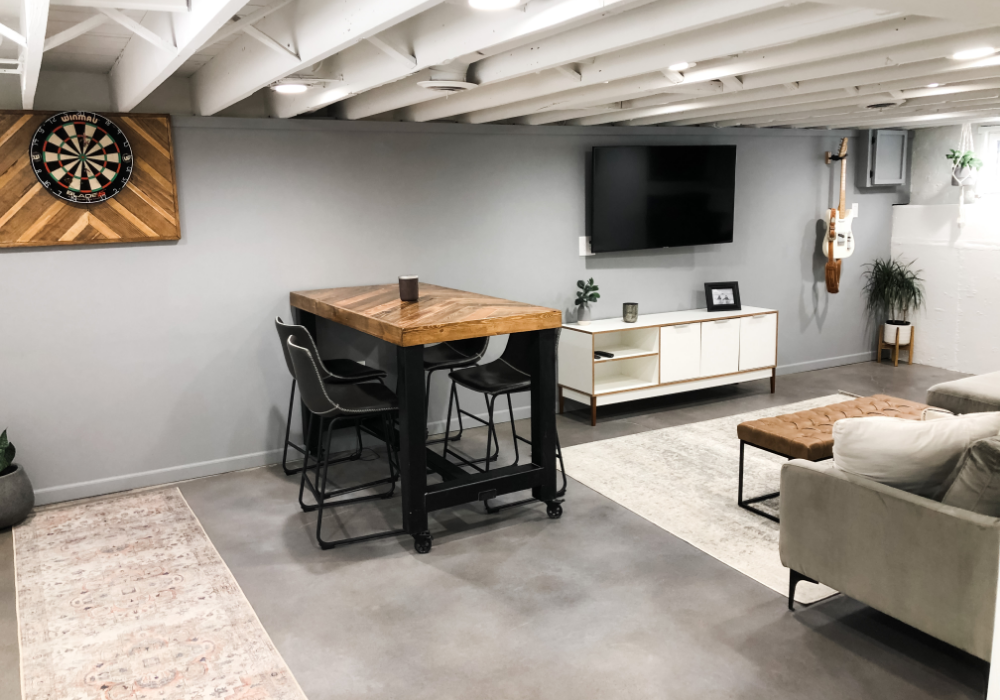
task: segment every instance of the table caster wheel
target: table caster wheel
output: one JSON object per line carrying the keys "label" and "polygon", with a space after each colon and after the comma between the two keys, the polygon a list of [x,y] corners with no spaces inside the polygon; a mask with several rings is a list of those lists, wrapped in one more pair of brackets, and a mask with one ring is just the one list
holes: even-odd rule
{"label": "table caster wheel", "polygon": [[547,513],[549,518],[554,519],[559,519],[563,512],[562,505],[556,502],[551,502],[547,504]]}
{"label": "table caster wheel", "polygon": [[431,552],[432,542],[432,538],[429,532],[424,532],[415,536],[414,541],[414,547],[416,552],[420,554],[425,554]]}

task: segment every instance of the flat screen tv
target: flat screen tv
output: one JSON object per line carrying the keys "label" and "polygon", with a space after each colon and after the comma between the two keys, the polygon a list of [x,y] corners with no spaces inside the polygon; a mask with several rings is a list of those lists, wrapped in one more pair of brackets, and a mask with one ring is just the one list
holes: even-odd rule
{"label": "flat screen tv", "polygon": [[595,253],[733,242],[736,146],[712,146],[594,147],[591,202],[591,249]]}

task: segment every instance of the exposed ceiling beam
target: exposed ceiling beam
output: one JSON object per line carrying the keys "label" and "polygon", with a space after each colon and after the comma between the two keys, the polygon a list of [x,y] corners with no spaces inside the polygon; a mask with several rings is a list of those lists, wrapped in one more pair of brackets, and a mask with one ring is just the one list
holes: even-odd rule
{"label": "exposed ceiling beam", "polygon": [[732,19],[749,16],[788,3],[771,0],[676,0],[672,2],[651,4],[593,24],[570,31],[548,40],[526,44],[507,52],[483,59],[472,66],[471,76],[474,81],[482,85],[519,77],[614,51],[618,51],[656,40],[713,25]]}
{"label": "exposed ceiling beam", "polygon": [[[751,50],[780,41],[796,41],[877,21],[881,16],[871,11],[843,10],[825,6],[802,5],[755,15],[599,56],[591,64],[580,64],[583,85],[603,83],[643,74],[683,61],[697,62]],[[475,90],[424,103],[401,111],[400,115],[403,119],[422,122],[445,118],[545,95],[560,89],[560,85],[551,78],[553,71],[539,73],[479,87]]]}
{"label": "exposed ceiling beam", "polygon": [[402,64],[407,71],[412,70],[416,68],[418,64],[417,60],[408,50],[398,47],[386,40],[373,35],[366,40],[373,45],[386,55]]}
{"label": "exposed ceiling beam", "polygon": [[851,5],[919,15],[949,19],[962,22],[974,26],[1000,25],[1000,4],[993,0],[851,0]]}
{"label": "exposed ceiling beam", "polygon": [[[650,125],[668,121],[656,117],[702,107],[732,104],[755,98],[759,89],[788,85],[791,78],[798,78],[796,92],[804,93],[849,87],[885,80],[902,79],[952,71],[960,72],[967,69],[995,64],[999,59],[991,58],[970,62],[958,62],[943,57],[953,53],[955,47],[977,42],[1000,41],[1000,29],[925,39],[916,42],[843,56],[824,57],[822,53],[839,45],[841,41],[824,38],[809,43],[822,59],[743,75],[744,92],[715,98],[707,103],[678,106],[670,93],[629,100],[624,111],[583,117],[578,121],[578,125],[591,125],[632,120],[629,125]],[[908,24],[907,28],[936,31],[954,26],[927,19],[922,23]],[[789,45],[766,52],[773,59],[783,53],[798,57],[798,45]],[[775,97],[782,97],[790,92],[786,86],[767,93]],[[905,32],[892,32],[884,36],[896,39],[901,33],[908,39],[914,38]],[[867,40],[874,43],[880,39],[875,32],[868,32]],[[704,71],[703,77],[717,75],[718,69]]]}
{"label": "exposed ceiling beam", "polygon": [[[362,43],[349,48],[324,62],[319,71],[325,76],[343,78],[340,85],[324,88],[314,88],[303,94],[273,96],[273,115],[281,117],[292,116],[324,107],[351,95],[364,95],[339,108],[351,119],[361,118],[441,96],[423,88],[399,90],[399,80],[424,69],[460,60],[464,63],[495,53],[512,44],[550,36],[562,29],[577,27],[597,20],[601,21],[639,5],[649,4],[648,0],[537,0],[517,12],[486,13],[450,3],[440,5],[368,40],[377,45],[381,42],[413,57],[415,63],[411,65],[401,59],[391,60],[391,52],[379,46],[377,52]],[[410,83],[429,79],[424,74],[408,78]],[[411,100],[399,103],[400,94],[404,94]]]}
{"label": "exposed ceiling beam", "polygon": [[148,13],[142,20],[143,27],[159,36],[173,36],[178,45],[175,51],[165,51],[145,41],[129,41],[110,72],[109,79],[114,110],[129,112],[172,75],[239,11],[248,0],[192,0],[191,12],[185,13]]}
{"label": "exposed ceiling beam", "polygon": [[47,38],[44,43],[44,51],[48,51],[83,35],[110,20],[107,16],[102,14],[96,14],[58,33]]}
{"label": "exposed ceiling beam", "polygon": [[9,39],[19,46],[24,47],[27,45],[27,41],[25,37],[22,33],[15,30],[0,22],[0,36],[5,37]]}
{"label": "exposed ceiling beam", "polygon": [[111,20],[132,32],[138,37],[151,44],[165,51],[173,53],[177,49],[170,39],[165,38],[142,24],[126,15],[119,10],[110,8],[101,8],[99,11]]}
{"label": "exposed ceiling beam", "polygon": [[213,114],[247,97],[277,80],[306,69],[336,53],[438,4],[443,0],[298,0],[293,4],[266,17],[258,24],[258,28],[296,51],[299,57],[283,56],[248,38],[238,38],[192,76],[192,95],[196,113],[203,115]]}
{"label": "exposed ceiling beam", "polygon": [[234,19],[226,24],[207,41],[204,45],[206,47],[224,40],[237,33],[244,31],[245,28],[254,24],[270,14],[289,4],[293,0],[279,0],[267,6],[259,8],[243,17]]}
{"label": "exposed ceiling beam", "polygon": [[107,8],[125,10],[154,11],[167,12],[189,12],[188,0],[51,0],[51,6],[90,8]]}
{"label": "exposed ceiling beam", "polygon": [[49,0],[22,0],[20,19],[20,34],[24,37],[25,43],[20,49],[20,76],[22,109],[27,110],[33,109],[42,60],[49,8]]}
{"label": "exposed ceiling beam", "polygon": [[280,43],[256,27],[247,25],[242,29],[243,33],[248,36],[281,55],[286,55],[296,60],[300,59],[298,53],[286,46]]}

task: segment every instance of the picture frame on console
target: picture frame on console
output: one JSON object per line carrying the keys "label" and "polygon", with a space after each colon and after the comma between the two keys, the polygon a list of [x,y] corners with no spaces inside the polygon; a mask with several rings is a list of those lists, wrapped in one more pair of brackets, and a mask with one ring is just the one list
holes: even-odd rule
{"label": "picture frame on console", "polygon": [[741,303],[738,282],[733,281],[730,282],[705,283],[705,293],[707,310],[711,312],[720,311],[741,311]]}

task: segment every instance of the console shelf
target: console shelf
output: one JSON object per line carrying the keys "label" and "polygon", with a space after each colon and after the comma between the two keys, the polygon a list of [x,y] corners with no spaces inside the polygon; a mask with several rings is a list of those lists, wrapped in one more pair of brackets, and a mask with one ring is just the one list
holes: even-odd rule
{"label": "console shelf", "polygon": [[[596,321],[587,325],[565,324],[559,348],[559,387],[561,412],[566,398],[591,405],[591,423],[596,426],[596,410],[598,406],[723,385],[770,378],[772,394],[775,387],[778,312],[770,309],[745,307],[739,312],[710,312],[704,309],[640,316],[636,324],[627,324],[618,319]],[[594,350],[610,351],[614,358],[595,358]]]}

